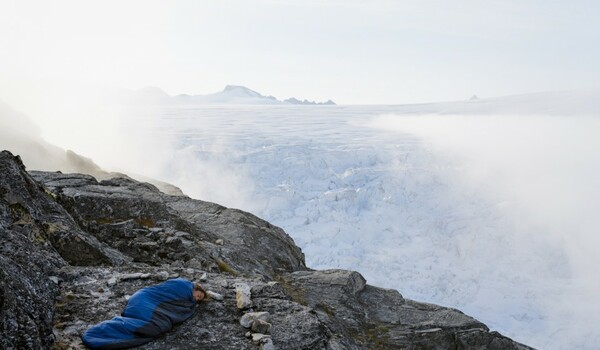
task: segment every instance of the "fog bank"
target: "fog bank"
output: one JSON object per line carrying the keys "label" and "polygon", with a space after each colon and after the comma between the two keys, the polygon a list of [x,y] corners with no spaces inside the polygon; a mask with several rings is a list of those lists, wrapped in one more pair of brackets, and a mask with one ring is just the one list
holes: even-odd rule
{"label": "fog bank", "polygon": [[[505,271],[508,279],[518,276],[521,280],[519,288],[529,290],[530,297],[538,304],[540,319],[530,322],[544,330],[539,335],[529,334],[532,339],[530,345],[546,348],[587,348],[600,342],[600,333],[590,326],[600,311],[600,302],[597,297],[600,292],[600,257],[597,253],[600,249],[599,221],[600,202],[600,119],[594,116],[524,115],[421,115],[417,116],[387,115],[375,119],[371,125],[376,128],[413,134],[422,138],[428,148],[442,160],[440,174],[461,191],[476,193],[490,203],[497,206],[498,216],[506,226],[494,228],[510,243],[510,249],[503,251],[510,256],[499,257],[491,263],[497,263],[497,271]],[[495,299],[498,304],[511,293],[510,289],[501,289]],[[475,243],[464,254],[475,255],[480,247]]]}

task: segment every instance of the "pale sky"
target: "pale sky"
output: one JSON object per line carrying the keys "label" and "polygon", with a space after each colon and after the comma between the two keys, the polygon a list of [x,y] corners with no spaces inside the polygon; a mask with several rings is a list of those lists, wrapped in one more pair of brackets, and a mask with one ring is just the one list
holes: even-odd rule
{"label": "pale sky", "polygon": [[95,84],[135,89],[155,85],[172,94],[204,94],[219,91],[227,84],[245,85],[264,94],[284,98],[292,96],[314,100],[332,99],[341,104],[404,103],[467,99],[473,94],[486,97],[541,91],[599,87],[600,79],[600,1],[514,1],[419,0],[413,1],[361,0],[331,1],[242,0],[194,1],[54,1],[0,0],[0,100],[19,89],[27,89],[25,82],[54,81]]}

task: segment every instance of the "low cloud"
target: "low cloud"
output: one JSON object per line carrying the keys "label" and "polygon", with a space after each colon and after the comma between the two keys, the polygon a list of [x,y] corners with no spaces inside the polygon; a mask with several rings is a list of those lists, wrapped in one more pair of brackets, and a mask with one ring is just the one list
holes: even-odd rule
{"label": "low cloud", "polygon": [[[600,291],[600,255],[600,243],[598,215],[600,206],[600,119],[588,116],[484,115],[422,115],[416,116],[386,115],[375,119],[371,127],[416,135],[424,140],[424,146],[445,162],[438,172],[458,190],[476,193],[495,206],[499,220],[490,224],[505,223],[504,227],[494,227],[512,246],[505,252],[512,255],[498,261],[482,261],[483,264],[496,264],[495,270],[509,276],[520,276],[523,280],[516,288],[530,290],[528,300],[522,300],[524,304],[535,305],[540,310],[539,319],[530,321],[529,337],[534,345],[556,348],[570,348],[585,347],[600,342],[600,334],[589,323],[600,310],[600,302],[596,297]],[[541,326],[543,336],[535,336],[533,329]],[[489,302],[502,303],[498,298]],[[477,245],[471,245],[471,249],[478,249]]]}

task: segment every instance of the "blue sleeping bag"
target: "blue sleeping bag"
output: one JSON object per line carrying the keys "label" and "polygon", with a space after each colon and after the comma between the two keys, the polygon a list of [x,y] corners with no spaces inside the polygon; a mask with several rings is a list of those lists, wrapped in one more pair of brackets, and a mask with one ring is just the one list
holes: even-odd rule
{"label": "blue sleeping bag", "polygon": [[83,344],[92,349],[121,349],[138,346],[148,342],[168,331],[175,325],[184,321],[192,316],[195,303],[193,296],[193,282],[180,278],[176,278],[157,285],[141,289],[131,296],[122,315],[95,325],[82,334]]}

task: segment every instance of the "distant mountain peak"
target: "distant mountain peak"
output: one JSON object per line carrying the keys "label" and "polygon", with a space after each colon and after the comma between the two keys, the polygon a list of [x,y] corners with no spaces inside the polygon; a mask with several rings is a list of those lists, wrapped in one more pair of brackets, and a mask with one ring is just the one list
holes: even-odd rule
{"label": "distant mountain peak", "polygon": [[182,94],[175,96],[171,96],[161,89],[157,87],[147,87],[136,90],[134,96],[139,101],[151,101],[151,103],[168,104],[186,103],[211,104],[211,103],[218,104],[290,104],[307,105],[336,105],[333,101],[329,100],[325,102],[318,102],[306,100],[300,100],[293,97],[283,101],[279,100],[273,96],[267,96],[249,88],[241,85],[226,85],[222,91],[207,95],[192,95]]}
{"label": "distant mountain peak", "polygon": [[241,85],[226,85],[224,89],[223,90],[224,92],[229,91],[239,90],[257,92]]}
{"label": "distant mountain peak", "polygon": [[152,87],[148,86],[150,87],[145,87],[138,90],[136,91],[146,96],[159,97],[171,97],[165,91],[158,87]]}
{"label": "distant mountain peak", "polygon": [[252,97],[266,97],[261,94],[255,91],[244,86],[238,85],[226,85],[224,89],[223,90],[224,93],[233,93],[237,95],[247,96]]}

